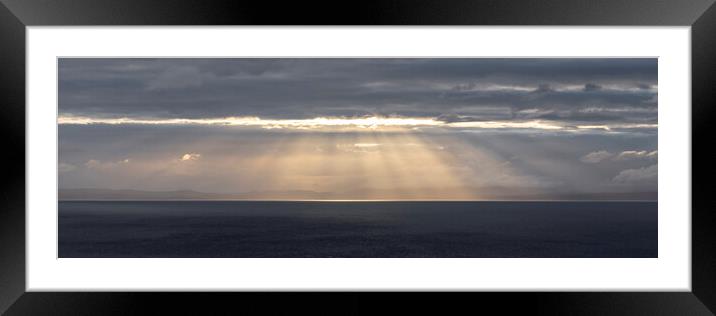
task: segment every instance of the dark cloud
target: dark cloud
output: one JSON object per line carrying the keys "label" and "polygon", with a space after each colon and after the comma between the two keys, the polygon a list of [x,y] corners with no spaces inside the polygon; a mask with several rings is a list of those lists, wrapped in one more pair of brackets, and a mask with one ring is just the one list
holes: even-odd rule
{"label": "dark cloud", "polygon": [[549,84],[539,84],[537,88],[537,89],[534,90],[534,93],[547,93],[554,92],[555,90],[551,88]]}
{"label": "dark cloud", "polygon": [[602,87],[596,84],[590,83],[586,83],[584,87],[584,91],[596,91],[602,89]]}
{"label": "dark cloud", "polygon": [[[153,59],[106,59],[64,58],[59,61],[59,107],[61,115],[73,115],[111,117],[175,117],[192,118],[238,116],[256,116],[270,118],[308,118],[318,116],[344,116],[389,115],[432,117],[456,115],[481,119],[512,119],[512,115],[501,115],[527,109],[538,109],[544,112],[559,112],[562,120],[597,121],[606,116],[611,121],[655,121],[657,112],[643,111],[622,116],[618,115],[620,109],[656,109],[657,59],[649,59],[346,59],[342,58],[324,59],[185,59],[175,58]],[[604,109],[605,114],[583,109]]]}

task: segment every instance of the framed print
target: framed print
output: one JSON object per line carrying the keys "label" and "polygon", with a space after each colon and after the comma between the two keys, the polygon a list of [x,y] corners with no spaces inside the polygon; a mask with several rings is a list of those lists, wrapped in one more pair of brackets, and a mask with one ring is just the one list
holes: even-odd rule
{"label": "framed print", "polygon": [[254,4],[213,5],[179,1],[170,13],[160,1],[150,4],[69,2],[52,4],[6,1],[3,7],[3,99],[6,104],[7,153],[25,153],[8,169],[3,221],[2,308],[9,314],[124,314],[139,303],[147,312],[163,311],[171,300],[181,313],[216,312],[266,300],[273,312],[294,312],[293,308],[316,310],[315,302],[327,300],[315,293],[284,293],[321,291],[333,303],[326,307],[352,313],[371,310],[375,301],[405,304],[427,294],[370,293],[440,291],[441,304],[413,307],[444,312],[474,301],[518,312],[553,314],[711,314],[716,304],[713,223],[707,178],[711,175],[705,143],[712,101],[714,8],[711,1],[689,3],[594,3],[513,1],[490,5],[462,2],[452,4],[368,3],[349,13],[318,14],[314,4],[291,8],[283,15]]}

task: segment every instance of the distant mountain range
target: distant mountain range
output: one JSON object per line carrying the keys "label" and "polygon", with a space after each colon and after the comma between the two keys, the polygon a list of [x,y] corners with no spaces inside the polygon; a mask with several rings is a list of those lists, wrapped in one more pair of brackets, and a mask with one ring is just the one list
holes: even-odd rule
{"label": "distant mountain range", "polygon": [[252,192],[242,193],[223,194],[219,193],[208,193],[189,190],[165,191],[149,191],[125,189],[120,190],[104,189],[59,189],[59,200],[250,200],[273,199],[283,199],[293,197],[294,200],[301,196],[301,199],[326,199],[325,194],[311,191]]}
{"label": "distant mountain range", "polygon": [[[199,192],[190,190],[164,191],[149,191],[125,189],[120,190],[106,189],[60,189],[58,193],[59,200],[344,200],[360,200],[362,196],[368,196],[360,192],[338,193],[295,190],[291,191],[268,191],[224,194]],[[572,193],[547,196],[527,193],[517,193],[513,190],[499,190],[493,189],[481,191],[490,193],[481,194],[481,199],[488,200],[572,200],[576,201],[583,200],[657,200],[658,192],[600,193]],[[369,199],[402,200],[466,200],[458,196],[451,196],[447,194],[436,194],[432,196],[424,196],[418,197],[411,195],[397,196],[393,193],[372,192]]]}

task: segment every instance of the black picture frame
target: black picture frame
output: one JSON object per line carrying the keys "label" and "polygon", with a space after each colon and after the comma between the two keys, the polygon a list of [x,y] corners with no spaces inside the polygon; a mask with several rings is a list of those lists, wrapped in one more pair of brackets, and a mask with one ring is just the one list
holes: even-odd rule
{"label": "black picture frame", "polygon": [[[0,125],[6,162],[3,171],[3,188],[0,197],[0,311],[8,315],[116,315],[139,314],[292,313],[303,311],[319,314],[430,311],[444,313],[462,312],[467,308],[476,312],[496,308],[505,315],[515,312],[556,315],[714,315],[716,304],[716,203],[709,184],[714,175],[710,143],[713,133],[710,127],[715,105],[713,89],[716,85],[716,7],[713,0],[683,1],[625,0],[571,0],[409,1],[312,2],[300,1],[281,3],[250,1],[221,2],[196,0],[124,1],[96,0],[0,0]],[[25,50],[25,27],[44,25],[388,25],[598,25],[691,26],[692,88],[692,269],[692,292],[628,292],[446,293],[412,293],[408,295],[391,293],[58,293],[25,291]]]}

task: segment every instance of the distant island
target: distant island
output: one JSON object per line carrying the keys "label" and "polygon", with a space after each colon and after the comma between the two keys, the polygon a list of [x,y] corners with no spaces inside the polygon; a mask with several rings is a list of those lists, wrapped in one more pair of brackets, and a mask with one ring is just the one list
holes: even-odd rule
{"label": "distant island", "polygon": [[[63,201],[82,200],[362,200],[363,192],[322,192],[298,190],[290,191],[270,191],[235,193],[209,193],[190,190],[160,191],[152,191],[125,189],[99,189],[80,188],[76,189],[59,189],[58,198]],[[508,193],[500,193],[500,189],[483,189],[479,192],[484,193],[480,200],[494,200],[527,201],[544,200],[589,201],[593,200],[604,201],[614,200],[655,201],[659,198],[657,192],[572,193],[554,194],[549,196],[515,192],[515,190],[501,190]],[[424,196],[418,197],[407,195],[397,195],[393,193],[376,194],[372,191],[370,200],[466,200],[462,197],[443,194],[432,196]]]}

